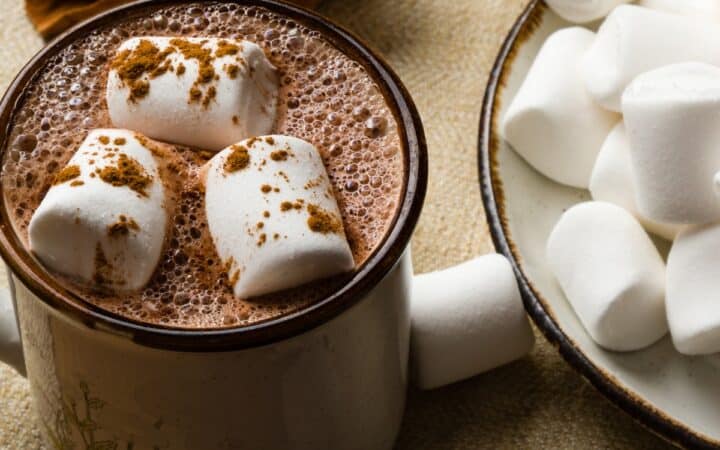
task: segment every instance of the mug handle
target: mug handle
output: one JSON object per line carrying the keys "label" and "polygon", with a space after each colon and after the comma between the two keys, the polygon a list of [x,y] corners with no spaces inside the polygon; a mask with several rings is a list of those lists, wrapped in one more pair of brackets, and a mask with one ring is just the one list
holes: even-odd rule
{"label": "mug handle", "polygon": [[21,375],[25,376],[25,365],[20,335],[14,306],[13,297],[12,281],[4,263],[0,262],[0,272],[4,272],[6,276],[0,273],[0,279],[6,279],[5,287],[0,282],[0,361],[4,362],[17,370]]}
{"label": "mug handle", "polygon": [[456,382],[479,374],[518,359],[530,352],[534,345],[535,338],[522,302],[515,275],[511,265],[504,256],[497,254],[487,254],[447,269],[414,277],[410,304],[411,330],[410,364],[413,381],[420,389],[431,389]]}

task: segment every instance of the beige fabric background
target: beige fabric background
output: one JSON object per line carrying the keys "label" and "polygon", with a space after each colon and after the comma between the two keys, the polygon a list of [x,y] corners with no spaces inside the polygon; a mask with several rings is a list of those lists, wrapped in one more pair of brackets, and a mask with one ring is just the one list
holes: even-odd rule
{"label": "beige fabric background", "polygon": [[[423,117],[430,151],[430,176],[427,203],[413,242],[416,269],[421,272],[443,268],[476,255],[492,251],[480,199],[476,167],[476,145],[480,106],[489,70],[504,36],[527,0],[325,0],[320,12],[352,30],[385,55],[410,90]],[[568,367],[539,334],[537,346],[530,356],[510,365],[455,385],[429,392],[411,391],[405,420],[398,444],[398,449],[561,448],[666,448],[666,444],[634,423],[630,418],[606,401]],[[0,363],[0,449],[32,449],[41,448],[25,381]],[[0,92],[4,92],[11,79],[24,63],[42,44],[24,17],[21,0],[0,0]]]}

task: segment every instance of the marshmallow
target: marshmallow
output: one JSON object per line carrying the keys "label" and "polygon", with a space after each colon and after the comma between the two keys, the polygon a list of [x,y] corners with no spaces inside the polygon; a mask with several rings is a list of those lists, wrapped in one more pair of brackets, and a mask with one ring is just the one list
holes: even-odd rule
{"label": "marshmallow", "polygon": [[640,213],[653,220],[676,223],[704,223],[720,219],[720,202],[716,196],[714,178],[720,167],[720,76],[720,68],[700,63],[683,63],[654,70],[638,76],[623,94],[623,109],[637,184],[637,202]]}
{"label": "marshmallow", "polygon": [[623,5],[616,8],[607,18],[598,31],[597,37],[581,62],[582,74],[587,91],[598,102],[606,108],[616,111],[621,110],[621,97],[624,90],[637,75],[656,68],[675,63],[693,61],[720,64],[720,53],[715,50],[720,47],[720,28],[710,23],[678,15],[632,5]]}
{"label": "marshmallow", "polygon": [[690,355],[705,354],[720,352],[720,308],[716,296],[720,286],[720,224],[687,227],[679,234],[672,247],[667,261],[667,293],[666,304],[668,321],[673,342],[679,352]]}
{"label": "marshmallow", "polygon": [[636,183],[634,176],[630,151],[630,146],[624,123],[620,122],[613,130],[604,142],[593,169],[589,189],[594,200],[603,201],[613,203],[623,208],[632,214],[644,227],[647,231],[672,241],[682,227],[681,225],[668,224],[653,221],[640,214],[635,201]]}
{"label": "marshmallow", "polygon": [[716,21],[720,19],[720,2],[717,0],[640,0],[637,5],[666,12],[690,16],[697,19],[710,20]]}
{"label": "marshmallow", "polygon": [[143,287],[149,280],[159,260],[164,240],[167,222],[165,191],[151,150],[156,144],[128,130],[114,129],[98,129],[90,132],[66,166],[56,176],[55,181],[35,212],[29,224],[29,247],[46,267],[97,287],[114,291],[132,291]]}
{"label": "marshmallow", "polygon": [[502,131],[505,138],[522,157],[543,174],[561,183],[577,187],[587,188],[594,161],[606,136],[619,119],[618,115],[603,110],[594,104],[583,88],[577,69],[577,63],[594,39],[594,34],[584,28],[574,27],[557,31],[547,39],[532,65],[525,80],[513,100],[503,120]]}
{"label": "marshmallow", "polygon": [[311,281],[352,270],[354,266],[353,256],[345,236],[341,215],[327,174],[318,150],[308,142],[293,137],[275,135],[249,139],[223,150],[208,162],[205,171],[207,221],[219,256],[226,265],[235,296],[242,298],[251,297],[298,286]]}
{"label": "marshmallow", "polygon": [[547,245],[547,256],[550,267],[583,325],[596,343],[607,349],[617,351],[629,351],[644,348],[661,338],[667,331],[664,300],[665,290],[665,265],[659,253],[649,237],[634,217],[622,208],[609,203],[593,201],[578,204],[564,213],[551,233]]}
{"label": "marshmallow", "polygon": [[571,22],[578,23],[586,23],[604,17],[614,8],[621,4],[629,2],[633,0],[546,0],[547,4],[553,11],[564,19]]}
{"label": "marshmallow", "polygon": [[[110,67],[106,93],[109,115],[115,126],[139,131],[153,138],[215,151],[246,138],[269,133],[275,120],[278,84],[276,70],[267,59],[261,48],[254,43],[227,39],[202,38],[144,37],[129,39],[122,44]],[[137,61],[140,57],[153,62],[142,67]]]}
{"label": "marshmallow", "polygon": [[417,276],[414,280],[411,307],[411,365],[415,382],[422,389],[432,389],[473,376],[524,356],[533,348],[534,336],[525,313],[512,267],[502,255],[492,254],[477,258],[446,270]]}

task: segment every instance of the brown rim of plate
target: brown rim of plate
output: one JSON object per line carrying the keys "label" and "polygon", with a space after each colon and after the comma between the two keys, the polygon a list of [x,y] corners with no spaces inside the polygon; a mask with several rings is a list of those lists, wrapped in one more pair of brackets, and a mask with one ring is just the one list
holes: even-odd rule
{"label": "brown rim of plate", "polygon": [[[296,312],[242,327],[219,329],[184,329],[158,326],[131,320],[98,308],[66,289],[45,271],[20,242],[9,221],[3,189],[0,185],[0,254],[15,276],[49,307],[88,327],[128,337],[140,345],[176,351],[230,351],[267,344],[291,337],[316,327],[335,317],[359,301],[378,284],[395,265],[406,249],[422,208],[427,184],[427,149],[420,117],[408,92],[386,62],[354,35],[313,12],[274,0],[224,0],[228,3],[265,8],[320,32],[323,37],[347,55],[364,66],[381,90],[399,125],[405,154],[406,174],[403,196],[391,230],[374,254],[353,274],[342,288],[319,301]],[[30,60],[13,81],[0,102],[0,148],[4,152],[13,113],[23,96],[25,87],[34,79],[46,62],[73,41],[99,27],[114,23],[118,19],[145,15],[162,7],[197,4],[198,0],[140,0],[108,11],[76,26],[56,38]]]}
{"label": "brown rim of plate", "polygon": [[506,38],[491,70],[483,101],[479,129],[478,152],[478,162],[480,177],[480,187],[490,231],[496,250],[507,257],[514,269],[525,308],[535,323],[549,341],[554,345],[565,360],[608,399],[653,433],[681,447],[710,449],[720,447],[720,442],[694,431],[671,417],[625,387],[611,374],[594,364],[572,339],[564,333],[553,313],[550,305],[523,270],[519,252],[510,235],[507,217],[505,213],[502,181],[499,176],[497,156],[500,137],[496,132],[499,119],[496,114],[499,109],[499,93],[504,87],[519,46],[531,35],[541,21],[546,8],[543,0],[532,0],[514,24]]}

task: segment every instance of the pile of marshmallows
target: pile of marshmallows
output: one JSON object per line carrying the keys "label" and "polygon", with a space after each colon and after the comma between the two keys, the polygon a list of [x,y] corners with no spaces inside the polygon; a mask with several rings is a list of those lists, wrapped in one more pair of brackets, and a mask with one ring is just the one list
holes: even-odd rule
{"label": "pile of marshmallows", "polygon": [[[318,150],[303,140],[286,136],[267,136],[275,120],[279,81],[275,70],[258,45],[245,41],[148,37],[129,39],[119,47],[118,58],[138,58],[136,66],[110,67],[106,97],[110,117],[116,129],[93,129],[58,176],[29,223],[29,247],[48,268],[113,292],[126,292],[141,289],[150,279],[160,259],[168,223],[169,199],[157,158],[165,147],[145,136],[217,152],[204,167],[206,213],[209,229],[236,296],[246,298],[288,288],[353,269],[353,257],[343,229],[340,212]],[[138,74],[159,51],[165,60],[150,73]]]}
{"label": "pile of marshmallows", "polygon": [[[515,150],[540,172],[559,183],[579,188],[589,188],[594,201],[580,203],[564,213],[550,235],[546,250],[549,265],[586,330],[600,346],[617,351],[637,350],[650,345],[670,331],[676,350],[690,355],[720,352],[720,309],[717,296],[720,291],[720,55],[720,2],[713,0],[643,0],[634,6],[618,0],[547,0],[551,7],[566,20],[583,23],[607,16],[596,33],[580,26],[558,30],[546,40],[502,122],[502,133]],[[645,230],[673,242],[666,264]]]}

